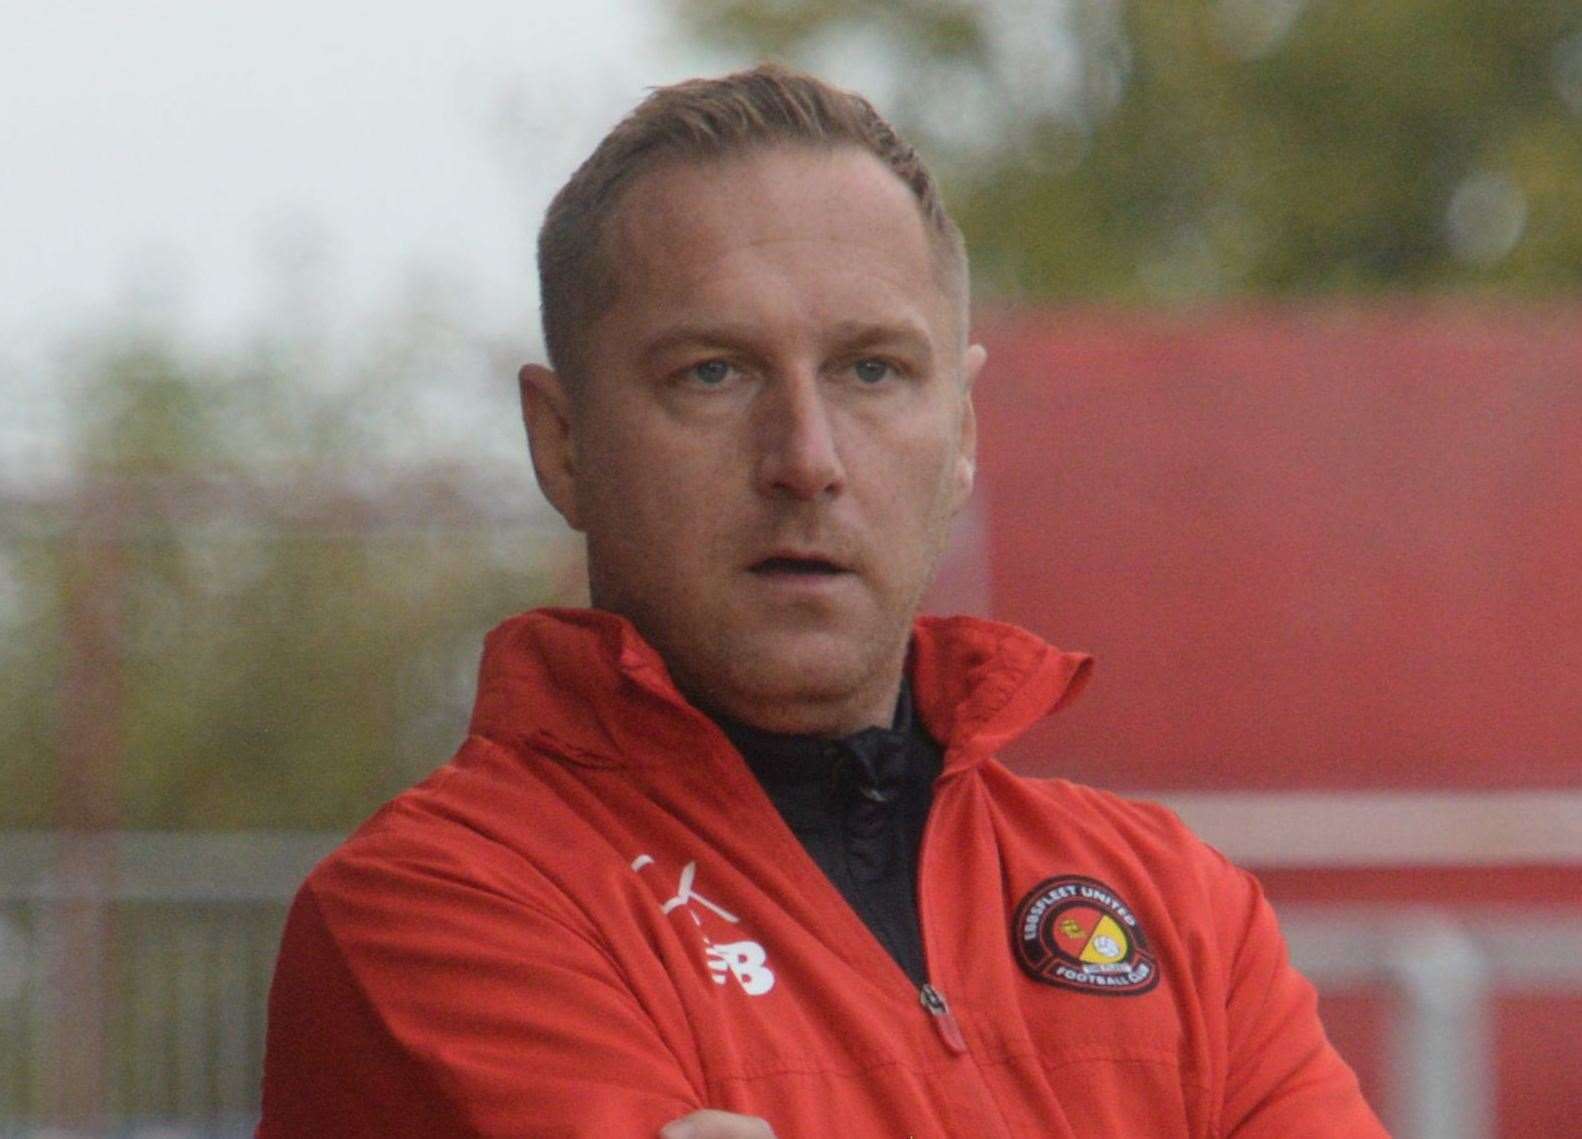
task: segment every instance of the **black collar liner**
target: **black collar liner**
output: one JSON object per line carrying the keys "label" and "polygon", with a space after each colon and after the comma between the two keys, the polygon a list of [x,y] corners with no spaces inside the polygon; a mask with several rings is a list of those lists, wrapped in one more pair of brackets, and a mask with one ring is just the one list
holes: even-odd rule
{"label": "black collar liner", "polygon": [[791,791],[798,786],[823,785],[836,792],[848,778],[860,794],[875,802],[892,802],[917,766],[911,761],[923,730],[914,713],[909,681],[903,679],[891,728],[870,727],[843,737],[833,738],[770,732],[721,717],[717,722],[766,789]]}

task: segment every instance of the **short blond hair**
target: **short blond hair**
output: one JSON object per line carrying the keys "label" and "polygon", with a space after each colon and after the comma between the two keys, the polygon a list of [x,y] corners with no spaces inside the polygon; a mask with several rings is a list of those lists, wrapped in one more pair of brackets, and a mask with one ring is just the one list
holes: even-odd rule
{"label": "short blond hair", "polygon": [[626,188],[643,175],[673,161],[707,163],[772,145],[853,146],[874,155],[908,187],[917,202],[934,251],[941,286],[960,297],[964,326],[967,286],[966,252],[961,233],[945,209],[937,186],[916,152],[864,97],[781,65],[765,64],[722,77],[690,80],[655,89],[604,138],[551,201],[537,241],[543,329],[550,364],[570,381],[578,378],[583,334],[616,299],[615,267],[606,247],[606,232]]}

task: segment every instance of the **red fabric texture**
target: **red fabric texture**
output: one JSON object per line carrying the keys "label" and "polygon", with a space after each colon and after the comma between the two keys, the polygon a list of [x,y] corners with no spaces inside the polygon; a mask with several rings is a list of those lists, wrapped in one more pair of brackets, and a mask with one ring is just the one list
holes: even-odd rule
{"label": "red fabric texture", "polygon": [[[1021,779],[1000,766],[993,752],[1071,696],[1086,678],[1088,662],[1012,627],[968,618],[919,619],[910,660],[916,707],[946,753],[920,856],[920,916],[931,984],[942,993],[967,1048],[958,1050],[902,972],[806,854],[721,732],[678,694],[657,654],[619,617],[591,611],[543,610],[512,618],[489,635],[470,735],[453,761],[384,807],[308,877],[290,913],[271,997],[260,1137],[653,1136],[665,1122],[704,1106],[766,1117],[782,1139],[822,1136],[1367,1138],[1386,1135],[1319,1026],[1312,988],[1290,968],[1273,916],[1254,881],[1190,835],[1170,812],[1063,781]],[[1145,993],[1085,992],[1035,979],[1017,963],[1013,912],[1042,882],[1068,877],[1096,881],[1129,909],[1160,977]]]}

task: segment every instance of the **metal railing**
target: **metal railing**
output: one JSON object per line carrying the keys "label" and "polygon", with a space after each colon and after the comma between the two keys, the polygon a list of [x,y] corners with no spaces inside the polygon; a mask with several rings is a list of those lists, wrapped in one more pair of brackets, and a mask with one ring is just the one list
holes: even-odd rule
{"label": "metal railing", "polygon": [[[0,835],[0,1137],[102,1135],[178,1137],[248,1135],[256,1121],[267,993],[288,902],[310,867],[339,841],[340,836],[319,834],[161,834],[133,832],[95,837],[31,834]],[[85,999],[81,988],[100,988],[101,1000]],[[97,959],[84,962],[85,946],[98,945]]]}
{"label": "metal railing", "polygon": [[1491,1003],[1497,996],[1523,993],[1582,994],[1582,920],[1554,912],[1532,911],[1523,914],[1524,937],[1518,943],[1433,909],[1308,906],[1281,909],[1281,921],[1295,965],[1322,990],[1362,985],[1384,987],[1396,1000],[1389,1041],[1391,1084],[1381,1111],[1394,1126],[1397,1139],[1491,1139],[1497,1132],[1494,1116],[1496,1061]]}

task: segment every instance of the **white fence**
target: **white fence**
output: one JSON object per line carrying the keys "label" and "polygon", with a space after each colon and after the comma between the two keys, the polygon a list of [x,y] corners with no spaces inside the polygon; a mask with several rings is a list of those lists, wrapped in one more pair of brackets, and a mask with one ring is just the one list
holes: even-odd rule
{"label": "white fence", "polygon": [[[327,834],[126,834],[84,845],[47,834],[0,834],[0,1139],[104,1135],[164,1139],[249,1135],[256,1116],[266,996],[286,903],[311,866],[339,841]],[[1400,1139],[1493,1139],[1493,1058],[1489,1001],[1496,992],[1582,991],[1582,921],[1531,913],[1523,917],[1528,936],[1516,945],[1428,910],[1405,914],[1336,906],[1285,910],[1281,915],[1296,963],[1323,989],[1387,988],[1393,996],[1393,1080],[1384,1109]],[[84,1000],[83,977],[104,977],[101,992]]]}

